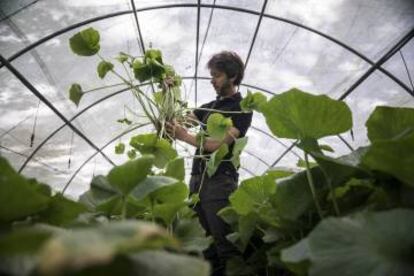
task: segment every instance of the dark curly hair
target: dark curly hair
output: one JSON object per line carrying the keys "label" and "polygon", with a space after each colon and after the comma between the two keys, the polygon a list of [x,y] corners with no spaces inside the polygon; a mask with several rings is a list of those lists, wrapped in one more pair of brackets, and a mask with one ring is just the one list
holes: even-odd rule
{"label": "dark curly hair", "polygon": [[223,51],[216,54],[211,57],[207,64],[208,69],[215,69],[223,72],[230,78],[236,77],[233,84],[239,86],[244,76],[244,64],[240,57],[237,53],[229,51]]}

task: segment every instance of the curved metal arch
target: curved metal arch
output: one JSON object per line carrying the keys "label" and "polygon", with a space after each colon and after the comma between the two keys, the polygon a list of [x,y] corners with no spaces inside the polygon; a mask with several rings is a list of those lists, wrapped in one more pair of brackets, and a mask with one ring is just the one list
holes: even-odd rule
{"label": "curved metal arch", "polygon": [[[21,173],[30,161],[43,146],[45,144],[54,136],[68,124],[64,123],[50,134],[40,143],[37,146],[33,151],[28,157],[20,168],[18,173]],[[70,123],[71,122],[91,108],[108,99],[121,93],[125,92],[129,90],[129,88],[126,88],[119,90],[108,95],[92,103],[80,111],[67,121]],[[253,88],[275,95],[269,91],[264,90],[258,87],[242,84],[243,86],[254,87]],[[273,139],[279,141],[271,135],[260,129],[255,127],[255,129],[260,130],[261,132],[266,134]],[[149,82],[137,85],[140,86],[150,85],[150,83]],[[208,80],[211,78],[203,77],[198,77],[204,80]],[[183,77],[183,79],[192,79],[195,77]]]}
{"label": "curved metal arch", "polygon": [[[10,62],[27,52],[45,42],[59,35],[87,24],[113,17],[129,14],[135,11],[130,10],[126,10],[92,18],[72,25],[50,34],[26,47],[9,57],[8,60]],[[288,19],[267,14],[263,14],[262,16],[270,19],[287,23],[301,28],[321,36],[344,48],[373,66],[376,64],[367,57],[355,49],[348,45],[330,36],[305,25],[296,22]],[[205,8],[215,8],[240,12],[249,14],[258,15],[260,16],[260,12],[250,10],[241,8],[221,5],[201,4],[171,4],[169,5],[163,5],[136,9],[135,13],[152,10],[172,8],[186,8],[188,7],[193,8],[199,6]],[[386,75],[399,85],[410,94],[412,93],[408,86],[407,86],[399,79],[387,70],[379,66],[376,68]],[[4,63],[0,64],[0,70],[4,65]]]}

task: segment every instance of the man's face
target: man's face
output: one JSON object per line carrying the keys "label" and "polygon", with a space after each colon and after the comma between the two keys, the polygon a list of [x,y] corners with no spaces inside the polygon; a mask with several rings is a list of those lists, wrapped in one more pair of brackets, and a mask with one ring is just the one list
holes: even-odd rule
{"label": "man's face", "polygon": [[225,73],[219,70],[213,68],[211,69],[210,70],[210,74],[212,78],[211,83],[219,96],[225,96],[229,95],[232,91],[233,87],[233,83],[232,82],[227,76]]}

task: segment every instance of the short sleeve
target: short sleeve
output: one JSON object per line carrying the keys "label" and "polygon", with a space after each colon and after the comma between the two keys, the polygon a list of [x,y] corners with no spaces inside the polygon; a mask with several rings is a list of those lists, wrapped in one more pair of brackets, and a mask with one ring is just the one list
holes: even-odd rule
{"label": "short sleeve", "polygon": [[247,131],[251,124],[252,120],[253,113],[251,111],[250,113],[232,114],[231,116],[233,123],[234,127],[238,129],[240,132],[240,136],[238,137],[244,137]]}

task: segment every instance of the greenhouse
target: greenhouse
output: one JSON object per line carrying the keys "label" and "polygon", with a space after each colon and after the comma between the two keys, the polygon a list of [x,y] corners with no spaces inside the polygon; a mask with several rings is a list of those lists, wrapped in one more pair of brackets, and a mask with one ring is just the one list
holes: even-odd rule
{"label": "greenhouse", "polygon": [[0,0],[0,275],[257,275],[261,276],[296,275],[414,275],[414,84],[414,1],[334,0],[251,0]]}

